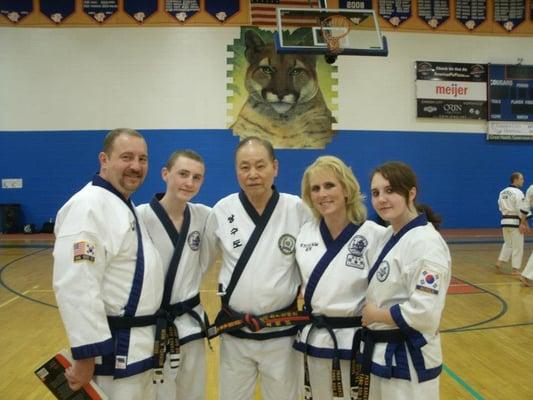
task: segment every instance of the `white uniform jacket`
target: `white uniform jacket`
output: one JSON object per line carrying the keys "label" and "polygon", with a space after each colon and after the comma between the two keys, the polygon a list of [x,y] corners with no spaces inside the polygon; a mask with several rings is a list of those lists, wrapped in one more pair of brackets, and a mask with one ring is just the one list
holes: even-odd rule
{"label": "white uniform jacket", "polygon": [[95,375],[131,376],[153,367],[154,326],[123,329],[111,332],[106,316],[137,316],[154,314],[159,309],[163,288],[163,274],[161,262],[142,222],[136,218],[132,203],[127,201],[106,181],[97,175],[93,180],[71,198],[58,212],[55,228],[56,239],[53,253],[54,261],[53,284],[59,308],[71,346],[73,357],[77,359],[96,357]]}
{"label": "white uniform jacket", "polygon": [[[206,221],[210,208],[201,204],[188,203],[185,212],[183,227],[188,220],[188,232],[184,232],[186,238],[178,265],[170,296],[170,304],[180,303],[193,298],[198,295],[202,277],[204,271],[200,263],[200,246]],[[149,204],[144,204],[137,207],[139,218],[143,220],[161,258],[164,272],[166,276],[180,235],[164,209],[159,202],[163,194],[157,194]],[[178,330],[181,345],[205,336],[198,322],[189,314],[185,314],[176,318],[174,322]],[[205,325],[206,321],[203,307],[200,303],[192,309],[202,320]]]}
{"label": "white uniform jacket", "polygon": [[[399,343],[376,343],[372,359],[371,373],[386,378],[390,377],[411,380],[406,357],[410,357],[418,376],[418,381],[425,381],[438,377],[442,368],[442,357],[439,330],[440,321],[451,276],[451,258],[447,245],[441,236],[427,220],[425,215],[420,215],[393,236],[392,228],[388,227],[380,248],[386,247],[375,262],[369,274],[369,284],[367,292],[367,301],[381,308],[389,308],[393,319],[407,339]],[[389,330],[398,328],[375,322],[368,327],[372,330]]]}
{"label": "white uniform jacket", "polygon": [[[350,223],[337,238],[333,240],[323,220],[313,220],[303,226],[297,239],[296,250],[296,258],[303,278],[302,292],[306,301],[310,301],[313,314],[329,317],[360,317],[365,298],[368,284],[367,279],[371,260],[376,258],[377,243],[386,230],[385,228],[369,220],[359,227]],[[333,358],[333,339],[326,329],[313,329],[309,338],[308,337],[311,325],[306,325],[296,340],[294,347],[298,350],[307,352],[310,356],[325,358]],[[354,334],[358,328],[333,329],[337,342],[340,358],[349,360],[352,356],[352,349]]]}
{"label": "white uniform jacket", "polygon": [[512,185],[499,192],[498,203],[499,209],[502,215],[501,222],[501,227],[519,227],[520,221],[520,215],[527,215],[529,211],[529,206],[526,201],[523,192],[518,188]]}
{"label": "white uniform jacket", "polygon": [[[263,215],[259,216],[243,192],[230,195],[220,200],[213,208],[208,218],[204,240],[206,248],[201,253],[208,255],[207,265],[211,265],[218,248],[222,255],[222,263],[219,279],[219,293],[226,291],[237,262],[257,225],[267,217],[269,206],[275,204],[268,221],[237,283],[229,301],[229,306],[237,312],[259,315],[276,311],[288,307],[295,301],[301,281],[295,258],[295,248],[296,238],[302,225],[311,218],[310,210],[296,195],[274,192]],[[285,331],[286,327],[280,328],[265,328],[253,334],[247,327],[238,333],[253,339],[264,339],[281,336],[282,334],[272,336],[273,331]]]}
{"label": "white uniform jacket", "polygon": [[533,185],[530,185],[526,192],[525,199],[527,207],[528,205],[529,207],[529,212],[527,217],[529,220],[532,216],[533,210]]}

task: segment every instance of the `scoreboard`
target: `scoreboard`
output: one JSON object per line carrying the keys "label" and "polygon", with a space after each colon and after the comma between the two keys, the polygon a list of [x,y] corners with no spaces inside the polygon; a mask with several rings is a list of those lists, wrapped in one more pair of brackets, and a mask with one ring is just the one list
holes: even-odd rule
{"label": "scoreboard", "polygon": [[519,65],[499,65],[489,64],[488,71],[489,78],[488,91],[488,117],[489,121],[515,121],[520,122],[533,121],[533,66]]}

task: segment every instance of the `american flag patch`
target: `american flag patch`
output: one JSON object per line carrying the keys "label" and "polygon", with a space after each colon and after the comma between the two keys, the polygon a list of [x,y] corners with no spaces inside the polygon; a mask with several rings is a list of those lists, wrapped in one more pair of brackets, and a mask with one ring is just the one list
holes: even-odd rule
{"label": "american flag patch", "polygon": [[426,270],[422,270],[417,281],[416,289],[424,291],[430,293],[434,294],[438,294],[439,292],[440,278],[438,273],[432,271]]}
{"label": "american flag patch", "polygon": [[73,250],[74,254],[73,261],[79,261],[86,260],[94,263],[95,257],[95,245],[91,243],[85,241],[81,241],[74,244]]}

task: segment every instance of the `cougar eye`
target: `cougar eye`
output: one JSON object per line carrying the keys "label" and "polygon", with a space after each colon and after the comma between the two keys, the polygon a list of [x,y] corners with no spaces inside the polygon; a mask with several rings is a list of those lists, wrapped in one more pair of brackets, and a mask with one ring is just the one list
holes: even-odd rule
{"label": "cougar eye", "polygon": [[289,74],[292,76],[296,76],[302,73],[303,71],[304,73],[304,69],[302,68],[294,68],[290,70]]}
{"label": "cougar eye", "polygon": [[274,69],[269,66],[261,66],[261,71],[267,75],[271,75],[275,73]]}

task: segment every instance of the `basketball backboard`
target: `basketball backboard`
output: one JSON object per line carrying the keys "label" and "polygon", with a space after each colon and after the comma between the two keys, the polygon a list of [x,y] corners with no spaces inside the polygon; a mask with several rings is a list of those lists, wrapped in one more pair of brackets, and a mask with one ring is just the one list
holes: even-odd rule
{"label": "basketball backboard", "polygon": [[[355,10],[351,9],[307,8],[287,8],[279,7],[277,11],[277,31],[274,36],[278,53],[331,54],[325,36],[343,37],[338,40],[339,50],[338,55],[388,56],[388,48],[386,38],[382,36],[374,10],[368,9]],[[343,21],[342,25],[327,23],[334,18]]]}

